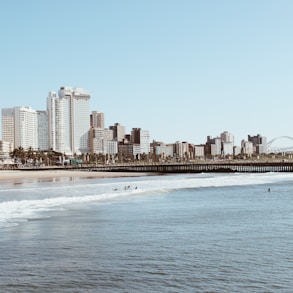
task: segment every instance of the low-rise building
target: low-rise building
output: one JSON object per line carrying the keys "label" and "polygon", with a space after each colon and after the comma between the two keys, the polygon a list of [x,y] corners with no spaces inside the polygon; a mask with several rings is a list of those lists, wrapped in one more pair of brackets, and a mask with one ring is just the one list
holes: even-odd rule
{"label": "low-rise building", "polygon": [[251,141],[247,141],[243,140],[241,142],[241,153],[246,155],[250,156],[254,153],[254,149],[253,144]]}
{"label": "low-rise building", "polygon": [[227,156],[232,156],[234,152],[233,151],[233,143],[231,142],[222,142],[222,154],[224,158]]}
{"label": "low-rise building", "polygon": [[196,159],[200,159],[204,158],[204,153],[205,147],[202,145],[195,145],[194,148],[194,156]]}
{"label": "low-rise building", "polygon": [[9,142],[5,141],[2,141],[1,139],[0,144],[0,153],[4,155],[8,155],[9,153],[13,151],[13,144]]}

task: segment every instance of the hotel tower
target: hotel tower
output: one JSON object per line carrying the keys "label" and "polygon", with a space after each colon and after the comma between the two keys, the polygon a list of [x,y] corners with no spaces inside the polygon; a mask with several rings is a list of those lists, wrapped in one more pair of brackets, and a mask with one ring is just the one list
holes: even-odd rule
{"label": "hotel tower", "polygon": [[88,134],[90,127],[90,93],[81,88],[61,87],[58,93],[58,97],[55,92],[49,92],[47,100],[48,119],[49,129],[49,147],[54,150],[60,152],[70,155],[76,154],[87,153],[89,152],[89,139]]}

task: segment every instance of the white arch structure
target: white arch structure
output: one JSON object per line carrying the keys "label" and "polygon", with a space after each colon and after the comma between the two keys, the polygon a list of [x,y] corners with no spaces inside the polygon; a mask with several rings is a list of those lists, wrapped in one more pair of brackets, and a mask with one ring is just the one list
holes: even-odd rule
{"label": "white arch structure", "polygon": [[281,137],[277,137],[271,140],[267,143],[267,153],[272,153],[289,152],[293,152],[293,145],[288,147],[272,147],[272,145],[276,140],[285,138],[290,140],[293,141],[293,137],[287,136],[279,136]]}

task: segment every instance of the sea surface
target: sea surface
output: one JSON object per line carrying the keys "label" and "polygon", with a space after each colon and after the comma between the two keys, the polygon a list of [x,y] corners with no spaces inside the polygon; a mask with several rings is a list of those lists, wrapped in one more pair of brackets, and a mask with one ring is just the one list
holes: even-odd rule
{"label": "sea surface", "polygon": [[108,179],[34,179],[0,183],[0,292],[189,292],[293,292],[293,173],[266,173],[262,174],[188,174]]}

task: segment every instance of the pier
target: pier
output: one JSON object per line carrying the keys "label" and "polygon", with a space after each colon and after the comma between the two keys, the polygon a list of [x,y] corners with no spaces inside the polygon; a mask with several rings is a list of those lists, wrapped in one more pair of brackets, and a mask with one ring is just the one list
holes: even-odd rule
{"label": "pier", "polygon": [[121,172],[142,172],[149,173],[147,172],[162,173],[198,173],[211,172],[232,173],[236,172],[243,173],[254,173],[277,172],[293,172],[293,162],[226,162],[220,163],[193,163],[155,164],[142,164],[120,165],[111,165],[95,167],[92,168],[92,171],[98,171]]}

